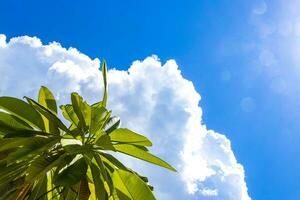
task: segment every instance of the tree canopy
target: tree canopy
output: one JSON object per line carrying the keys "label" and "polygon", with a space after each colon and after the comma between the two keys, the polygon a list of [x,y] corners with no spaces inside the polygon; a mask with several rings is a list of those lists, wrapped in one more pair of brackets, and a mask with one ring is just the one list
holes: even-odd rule
{"label": "tree canopy", "polygon": [[147,177],[142,176],[122,163],[109,152],[116,152],[128,155],[174,171],[177,171],[166,162],[151,154],[147,148],[153,145],[148,138],[125,128],[120,128],[120,118],[112,115],[112,111],[107,109],[107,71],[105,62],[102,62],[102,70],[104,89],[102,100],[90,105],[77,93],[71,93],[71,103],[59,106],[63,116],[68,122],[67,126],[59,117],[57,104],[53,94],[49,89],[43,86],[40,89],[37,101],[28,97],[24,97],[24,101],[13,97],[1,96],[0,101],[0,199],[23,200],[60,200],[64,199],[69,200],[75,199],[84,200],[154,200],[153,188],[148,182]]}

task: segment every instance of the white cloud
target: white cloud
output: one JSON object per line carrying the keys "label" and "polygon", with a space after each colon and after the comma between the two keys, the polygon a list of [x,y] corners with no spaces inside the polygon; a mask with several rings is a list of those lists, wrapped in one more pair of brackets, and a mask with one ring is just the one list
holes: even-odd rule
{"label": "white cloud", "polygon": [[[123,119],[123,125],[147,135],[154,143],[152,151],[174,165],[179,170],[179,175],[132,159],[127,160],[128,164],[149,176],[151,182],[155,187],[156,193],[161,200],[188,199],[241,200],[249,200],[243,167],[237,161],[231,149],[230,141],[223,135],[207,129],[202,120],[202,111],[199,106],[200,96],[195,89],[191,81],[184,79],[175,61],[171,59],[162,65],[157,57],[151,56],[142,61],[135,61],[126,72],[115,69],[111,69],[108,74],[109,86],[109,107]],[[35,96],[40,85],[46,85],[52,90],[61,103],[67,102],[71,91],[76,91],[80,93],[91,102],[99,100],[102,94],[101,81],[101,76],[98,70],[100,62],[97,58],[93,60],[73,48],[65,49],[57,43],[52,43],[44,46],[39,39],[27,36],[15,38],[6,43],[4,35],[0,35],[0,73],[2,78],[0,86],[0,95],[11,95],[21,97],[25,95]]]}

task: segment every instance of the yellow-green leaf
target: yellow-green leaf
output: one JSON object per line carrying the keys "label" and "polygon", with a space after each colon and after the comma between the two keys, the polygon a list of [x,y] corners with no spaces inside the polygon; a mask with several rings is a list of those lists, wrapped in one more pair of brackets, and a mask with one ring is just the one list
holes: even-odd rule
{"label": "yellow-green leaf", "polygon": [[102,72],[104,87],[103,97],[102,104],[105,108],[106,107],[107,101],[107,71],[106,62],[104,59],[102,62]]}
{"label": "yellow-green leaf", "polygon": [[[62,130],[66,132],[69,132],[69,130],[63,123],[56,115],[55,113],[54,113],[50,110],[40,104],[34,100],[28,97],[24,97],[29,103],[45,117],[52,123],[53,123],[55,127],[59,127]],[[59,134],[59,132],[54,132],[55,134]],[[57,130],[56,128],[55,130]]]}
{"label": "yellow-green leaf", "polygon": [[[53,95],[49,89],[44,86],[42,86],[39,91],[38,103],[51,111],[55,114],[57,115],[57,107],[55,99]],[[44,116],[42,114],[43,122],[44,120],[45,131],[49,133],[59,132],[56,123],[55,123]]]}
{"label": "yellow-green leaf", "polygon": [[123,144],[117,144],[113,147],[118,151],[126,154],[140,159],[151,163],[157,165],[161,166],[168,169],[176,172],[176,169],[175,169],[170,165],[164,161],[157,157],[137,147],[133,145]]}
{"label": "yellow-green leaf", "polygon": [[146,137],[136,133],[128,129],[124,128],[120,128],[115,130],[109,134],[110,137],[113,142],[117,142],[128,143],[143,146],[152,146],[151,140],[150,142]]}
{"label": "yellow-green leaf", "polygon": [[118,197],[123,200],[142,200],[140,199],[147,200],[155,200],[155,198],[152,192],[145,182],[139,178],[136,174],[124,170],[116,169],[113,174],[113,180],[115,187],[116,188]]}
{"label": "yellow-green leaf", "polygon": [[56,101],[52,93],[47,87],[43,86],[42,86],[39,91],[39,96],[38,100],[39,104],[40,104],[46,108],[47,108],[52,111],[52,112],[57,114],[57,106]]}

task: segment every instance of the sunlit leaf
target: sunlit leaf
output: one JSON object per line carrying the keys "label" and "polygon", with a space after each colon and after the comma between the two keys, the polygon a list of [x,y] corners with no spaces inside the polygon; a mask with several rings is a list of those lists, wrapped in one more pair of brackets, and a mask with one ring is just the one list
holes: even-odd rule
{"label": "sunlit leaf", "polygon": [[159,158],[133,145],[121,144],[118,144],[114,145],[114,146],[117,151],[118,151],[126,154],[140,159],[151,163],[157,165],[158,165],[176,172],[176,170],[171,166],[167,163]]}
{"label": "sunlit leaf", "polygon": [[104,89],[102,103],[103,106],[106,107],[107,101],[107,71],[106,62],[104,59],[102,62],[102,70],[101,68],[103,80],[104,85]]}
{"label": "sunlit leaf", "polygon": [[[48,109],[53,113],[57,114],[57,107],[55,99],[53,95],[49,89],[44,86],[42,86],[39,91],[38,103],[44,107]],[[42,115],[46,132],[58,132],[58,128],[56,124],[57,123],[55,123],[44,116]]]}
{"label": "sunlit leaf", "polygon": [[144,181],[140,179],[137,175],[128,171],[122,170],[118,170],[117,168],[113,174],[113,180],[115,187],[116,187],[118,196],[123,200],[142,200],[140,199],[147,200],[155,200],[155,198],[152,192],[148,186],[146,185]]}
{"label": "sunlit leaf", "polygon": [[[24,97],[32,106],[36,109],[45,117],[52,123],[57,127],[64,131],[69,132],[69,130],[63,123],[56,115],[56,114],[51,111],[32,99],[28,97]],[[58,134],[59,134],[59,132],[55,133]]]}
{"label": "sunlit leaf", "polygon": [[136,133],[128,129],[124,128],[120,128],[115,130],[109,134],[110,137],[113,142],[118,142],[127,143],[144,146],[152,146],[151,140],[150,142],[146,137]]}

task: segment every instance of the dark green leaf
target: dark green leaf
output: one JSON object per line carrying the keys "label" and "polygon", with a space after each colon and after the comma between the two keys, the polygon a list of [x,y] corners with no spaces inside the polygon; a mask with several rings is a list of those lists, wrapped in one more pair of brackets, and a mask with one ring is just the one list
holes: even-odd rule
{"label": "dark green leaf", "polygon": [[[23,97],[36,109],[45,117],[52,123],[56,125],[55,126],[60,128],[62,130],[66,132],[69,132],[69,130],[56,115],[55,113],[54,113],[50,110],[41,105],[37,102],[30,98],[26,97]],[[56,134],[60,134],[58,131]]]}
{"label": "dark green leaf", "polygon": [[11,97],[7,97],[3,96],[4,97],[0,97],[0,108],[21,119],[32,126],[33,126],[38,129],[43,130],[44,130],[44,124],[41,115],[30,105],[23,101],[16,98]]}
{"label": "dark green leaf", "polygon": [[87,166],[86,162],[84,158],[80,158],[72,164],[66,168],[55,177],[54,178],[54,183],[58,185],[67,186],[71,186],[79,182],[85,175],[87,171]]}
{"label": "dark green leaf", "polygon": [[0,112],[0,131],[6,133],[13,131],[20,130],[32,130],[32,127],[30,126],[24,121],[15,116],[4,112]]}

